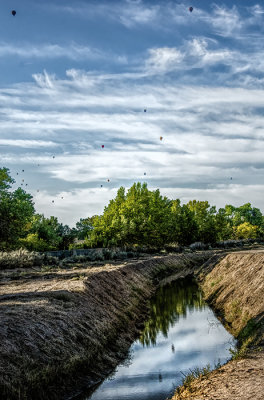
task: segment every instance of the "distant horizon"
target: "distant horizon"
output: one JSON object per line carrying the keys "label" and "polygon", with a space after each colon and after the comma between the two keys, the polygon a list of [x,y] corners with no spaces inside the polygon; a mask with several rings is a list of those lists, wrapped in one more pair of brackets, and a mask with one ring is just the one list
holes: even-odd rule
{"label": "distant horizon", "polygon": [[20,186],[32,195],[37,213],[56,216],[60,222],[73,226],[82,218],[103,213],[104,208],[122,185],[127,189],[135,182],[147,182],[149,190],[159,189],[162,195],[186,203],[190,200],[205,200],[219,208],[231,204],[237,207],[249,202],[263,213],[264,181],[264,120],[263,95],[264,76],[263,59],[264,6],[258,1],[197,1],[103,0],[99,3],[94,0],[71,2],[25,0],[21,3],[16,0],[11,5],[1,2],[0,7],[1,38],[0,48],[0,167],[7,167],[16,182],[14,188]]}

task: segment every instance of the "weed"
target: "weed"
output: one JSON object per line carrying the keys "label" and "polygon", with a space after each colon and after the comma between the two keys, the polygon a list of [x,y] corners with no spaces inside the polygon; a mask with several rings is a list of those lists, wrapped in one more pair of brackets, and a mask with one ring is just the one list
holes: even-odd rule
{"label": "weed", "polygon": [[253,339],[254,338],[250,337],[243,341],[242,345],[236,348],[230,348],[229,351],[232,356],[233,361],[234,360],[242,358],[246,355],[250,346],[253,341]]}
{"label": "weed", "polygon": [[210,364],[205,365],[207,366],[201,368],[199,367],[193,368],[195,369],[190,369],[188,373],[186,374],[182,372],[181,372],[183,376],[182,385],[185,389],[186,388],[190,389],[192,383],[195,379],[203,377],[208,377],[209,374],[212,370]]}

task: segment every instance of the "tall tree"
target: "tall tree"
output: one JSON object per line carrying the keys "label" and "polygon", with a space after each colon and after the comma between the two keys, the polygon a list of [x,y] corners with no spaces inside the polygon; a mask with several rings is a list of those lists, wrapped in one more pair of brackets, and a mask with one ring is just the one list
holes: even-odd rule
{"label": "tall tree", "polygon": [[24,237],[26,233],[29,223],[34,213],[34,204],[32,200],[32,196],[20,188],[19,188],[14,191],[11,190],[11,185],[15,182],[11,177],[7,168],[2,168],[0,171],[0,249],[5,250],[15,248],[18,244],[19,238]]}

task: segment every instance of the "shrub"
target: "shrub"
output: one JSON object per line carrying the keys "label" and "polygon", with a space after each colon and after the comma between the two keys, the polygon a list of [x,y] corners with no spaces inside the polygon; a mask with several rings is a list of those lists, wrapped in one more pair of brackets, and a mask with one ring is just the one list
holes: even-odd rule
{"label": "shrub", "polygon": [[19,250],[8,252],[0,252],[0,269],[15,268],[25,268],[35,266],[39,266],[43,265],[45,257],[45,256],[38,253],[33,252],[29,252],[28,250],[23,249],[19,249]]}
{"label": "shrub", "polygon": [[209,245],[208,247],[208,244],[205,244],[201,242],[196,242],[192,243],[189,247],[190,249],[194,251],[199,250],[204,250],[208,249]]}

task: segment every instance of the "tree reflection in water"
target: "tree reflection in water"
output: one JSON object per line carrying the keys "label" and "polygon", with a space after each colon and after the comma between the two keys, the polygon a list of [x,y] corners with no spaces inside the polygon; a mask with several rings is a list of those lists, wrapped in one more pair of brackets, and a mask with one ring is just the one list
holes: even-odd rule
{"label": "tree reflection in water", "polygon": [[193,278],[185,278],[175,281],[168,285],[159,288],[151,301],[150,308],[150,316],[139,339],[140,343],[144,346],[156,345],[156,339],[158,334],[161,333],[166,337],[169,329],[172,326],[178,321],[180,316],[186,317],[187,310],[191,311],[194,310],[203,310],[205,306],[205,303],[202,297],[202,293],[197,284]]}

